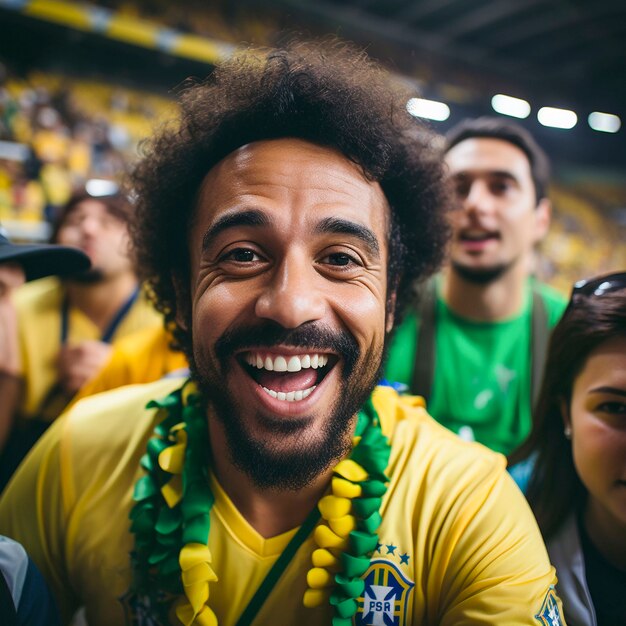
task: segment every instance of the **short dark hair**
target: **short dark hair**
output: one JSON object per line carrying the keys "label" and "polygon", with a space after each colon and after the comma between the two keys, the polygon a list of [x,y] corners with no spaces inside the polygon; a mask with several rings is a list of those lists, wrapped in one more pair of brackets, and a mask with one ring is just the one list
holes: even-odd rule
{"label": "short dark hair", "polygon": [[550,177],[550,162],[547,155],[527,130],[517,123],[505,118],[485,116],[477,118],[464,120],[450,129],[445,136],[445,152],[449,151],[455,145],[467,139],[474,138],[495,138],[512,144],[524,152],[529,162],[532,180],[535,188],[536,200],[537,205],[540,200],[547,197],[547,189]]}
{"label": "short dark hair", "polygon": [[84,188],[79,188],[73,192],[69,199],[57,212],[53,220],[50,239],[50,243],[58,243],[58,234],[67,216],[83,202],[89,200],[98,202],[105,206],[106,210],[120,220],[128,224],[131,219],[133,208],[131,203],[126,195],[120,191],[106,195],[95,195],[91,194]]}
{"label": "short dark hair", "polygon": [[573,459],[571,443],[565,436],[561,408],[562,401],[570,405],[574,382],[582,370],[591,352],[604,342],[626,336],[626,288],[601,294],[601,296],[578,294],[553,331],[549,344],[544,376],[536,407],[533,413],[533,425],[529,437],[509,458],[510,466],[527,459],[535,462],[526,494],[545,540],[552,538],[570,515],[581,511],[586,501],[587,492],[576,471]]}
{"label": "short dark hair", "polygon": [[293,42],[273,51],[245,50],[220,64],[204,83],[190,86],[180,94],[180,117],[142,145],[143,157],[131,175],[136,198],[136,216],[131,232],[140,272],[153,291],[157,308],[163,312],[179,343],[188,354],[192,342],[188,333],[174,323],[178,310],[174,279],[185,289],[189,283],[188,227],[202,181],[210,169],[234,150],[253,141],[282,138],[297,138],[335,149],[359,166],[368,180],[379,182],[392,210],[389,229],[389,294],[396,293],[395,315],[402,311],[414,280],[434,272],[442,262],[448,235],[445,213],[449,203],[440,153],[435,147],[435,136],[407,113],[406,104],[411,95],[407,86],[367,58],[363,52],[334,39],[315,42]]}

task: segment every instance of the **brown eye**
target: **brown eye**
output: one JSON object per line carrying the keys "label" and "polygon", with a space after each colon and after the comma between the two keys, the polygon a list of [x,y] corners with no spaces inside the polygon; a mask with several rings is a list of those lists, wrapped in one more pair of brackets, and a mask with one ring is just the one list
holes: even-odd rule
{"label": "brown eye", "polygon": [[503,180],[501,181],[495,181],[491,183],[490,187],[492,194],[497,195],[503,195],[511,188],[511,184],[508,182]]}
{"label": "brown eye", "polygon": [[456,181],[453,186],[454,193],[458,199],[463,199],[467,197],[469,193],[470,189],[470,184],[466,181]]}
{"label": "brown eye", "polygon": [[231,250],[225,254],[220,258],[220,261],[232,261],[240,263],[249,263],[254,262],[260,260],[260,257],[252,250],[248,248],[237,248],[232,250]]}
{"label": "brown eye", "polygon": [[320,260],[321,262],[327,265],[343,268],[348,268],[356,266],[361,266],[362,264],[359,260],[350,255],[346,253],[340,252],[329,254]]}
{"label": "brown eye", "polygon": [[328,260],[329,264],[334,265],[343,266],[347,266],[354,260],[349,256],[345,254],[332,254],[334,255],[329,255]]}
{"label": "brown eye", "polygon": [[596,410],[602,412],[606,413],[626,415],[626,403],[621,402],[617,401],[612,401],[608,402],[604,402],[598,406]]}

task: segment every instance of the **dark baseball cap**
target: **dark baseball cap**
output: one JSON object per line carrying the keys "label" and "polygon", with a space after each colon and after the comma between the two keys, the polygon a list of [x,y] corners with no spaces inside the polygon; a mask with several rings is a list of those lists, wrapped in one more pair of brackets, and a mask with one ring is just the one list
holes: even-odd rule
{"label": "dark baseball cap", "polygon": [[9,241],[5,236],[0,233],[0,263],[9,262],[14,262],[22,266],[28,281],[52,275],[65,276],[82,272],[90,268],[90,260],[83,252],[75,248],[53,244],[15,244]]}

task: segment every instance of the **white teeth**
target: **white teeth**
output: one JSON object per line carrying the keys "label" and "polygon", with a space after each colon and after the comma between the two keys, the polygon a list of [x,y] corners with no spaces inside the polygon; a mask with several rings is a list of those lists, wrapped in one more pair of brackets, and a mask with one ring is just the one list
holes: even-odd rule
{"label": "white teeth", "polygon": [[328,355],[318,354],[312,354],[296,355],[288,357],[282,356],[277,356],[273,358],[269,355],[264,358],[258,353],[248,352],[245,356],[245,362],[249,365],[258,369],[264,369],[269,371],[286,372],[296,372],[307,368],[317,369],[326,366],[328,362]]}
{"label": "white teeth", "polygon": [[282,372],[287,371],[287,362],[285,358],[281,356],[279,356],[274,359],[273,367],[274,371]]}
{"label": "white teeth", "polygon": [[301,370],[301,361],[299,357],[297,356],[292,356],[289,360],[287,364],[287,371],[292,372],[296,372]]}
{"label": "white teeth", "polygon": [[301,401],[307,397],[315,390],[316,386],[312,386],[312,387],[305,390],[292,391],[288,392],[277,392],[271,389],[265,387],[261,387],[265,392],[272,397],[283,401],[292,402]]}

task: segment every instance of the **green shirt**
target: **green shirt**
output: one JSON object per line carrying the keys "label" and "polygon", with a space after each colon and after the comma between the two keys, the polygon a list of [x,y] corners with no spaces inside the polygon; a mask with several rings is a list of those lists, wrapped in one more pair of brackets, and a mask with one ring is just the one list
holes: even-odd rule
{"label": "green shirt", "polygon": [[[531,327],[532,295],[529,281],[520,313],[515,317],[495,322],[474,322],[461,317],[452,312],[444,302],[437,287],[435,346],[435,369],[432,389],[428,405],[429,413],[445,426],[467,439],[474,439],[497,451],[508,454],[525,439],[531,427]],[[387,380],[410,386],[413,374],[419,322],[417,312],[411,311],[394,335],[385,372]],[[556,324],[566,306],[566,301],[561,294],[543,284],[535,283],[544,302],[550,329]]]}

